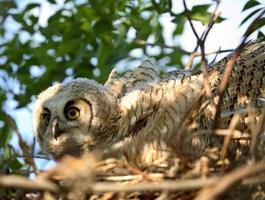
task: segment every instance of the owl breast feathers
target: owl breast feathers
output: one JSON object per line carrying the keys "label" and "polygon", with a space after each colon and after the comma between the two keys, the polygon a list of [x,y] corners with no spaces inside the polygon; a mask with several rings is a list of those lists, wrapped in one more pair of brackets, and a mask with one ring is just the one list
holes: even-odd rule
{"label": "owl breast feathers", "polygon": [[[102,152],[104,158],[113,157],[126,160],[139,167],[146,166],[169,159],[176,154],[172,147],[172,143],[181,130],[189,131],[201,128],[212,129],[212,110],[205,92],[202,73],[178,72],[174,74],[166,74],[161,77],[159,69],[149,61],[145,61],[137,68],[132,71],[126,72],[123,76],[119,77],[114,69],[104,86],[85,78],[77,78],[68,83],[58,84],[50,87],[39,95],[33,114],[33,124],[35,134],[42,148],[50,154],[56,160],[67,154],[75,156],[80,156],[87,152],[98,150]],[[249,97],[244,105],[246,107],[260,97],[265,87],[264,74],[265,68],[264,64],[265,56],[262,50],[263,56],[249,56],[249,60],[245,61],[246,57],[240,58],[237,63],[248,62],[248,70],[255,72],[259,70],[263,79],[255,89],[255,97]],[[209,79],[210,85],[216,104],[218,101],[216,89],[220,82],[227,58],[225,58],[209,70]],[[236,95],[244,95],[239,92],[235,94],[225,93],[223,109],[227,113],[233,113],[233,109],[227,112],[227,106]],[[242,54],[256,54],[264,48],[264,43],[259,43],[257,48],[246,48]],[[237,70],[241,70],[240,64],[235,64],[232,76],[238,74]],[[239,84],[232,82],[228,89],[229,93]],[[233,102],[234,108],[240,108],[240,102]],[[257,62],[256,66],[250,65]]]}

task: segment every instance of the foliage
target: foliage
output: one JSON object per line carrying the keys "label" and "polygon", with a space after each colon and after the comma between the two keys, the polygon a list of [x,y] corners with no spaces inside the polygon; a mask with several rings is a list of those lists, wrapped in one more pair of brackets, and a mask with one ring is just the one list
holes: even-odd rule
{"label": "foliage", "polygon": [[[39,13],[43,12],[41,3],[29,3],[22,9],[12,0],[0,1],[0,23],[5,26],[0,26],[0,105],[3,110],[8,98],[17,101],[17,108],[25,107],[32,101],[32,97],[56,81],[62,81],[66,79],[81,76],[95,79],[100,82],[104,82],[111,69],[121,61],[128,62],[139,58],[133,56],[132,50],[140,50],[144,53],[139,56],[153,57],[159,62],[167,57],[166,65],[183,67],[182,58],[190,53],[180,48],[178,44],[166,45],[163,25],[160,20],[162,16],[166,14],[170,16],[172,22],[177,24],[171,37],[175,38],[181,35],[188,19],[201,22],[205,26],[209,25],[213,15],[211,9],[218,1],[207,4],[195,6],[188,10],[178,13],[173,12],[171,0],[158,1],[154,0],[88,0],[81,3],[77,1],[65,0],[61,7],[55,0],[48,0],[49,4],[55,11],[49,18],[46,25],[41,24],[41,17]],[[18,159],[13,149],[9,144],[12,132],[3,111],[0,112],[0,173],[18,173],[19,169],[26,169]],[[241,12],[251,11],[242,22],[241,25],[248,21],[265,7],[259,1],[248,0]],[[248,35],[257,30],[265,24],[265,18],[261,17],[255,25],[245,33]],[[154,55],[148,50],[147,46],[158,47],[158,52]],[[12,33],[8,27],[10,22],[17,30]],[[225,19],[220,16],[213,23],[221,23]],[[260,31],[259,36],[263,35]],[[98,76],[96,71],[100,72]]]}

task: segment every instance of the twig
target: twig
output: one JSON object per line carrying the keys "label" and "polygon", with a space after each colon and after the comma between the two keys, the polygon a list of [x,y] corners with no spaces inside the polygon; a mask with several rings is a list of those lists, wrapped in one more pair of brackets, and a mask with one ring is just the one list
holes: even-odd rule
{"label": "twig", "polygon": [[228,133],[225,137],[221,151],[221,161],[224,161],[221,163],[225,163],[224,162],[227,152],[228,147],[231,140],[233,136],[234,132],[235,129],[239,121],[240,117],[240,116],[241,115],[237,114],[235,115],[234,115],[229,126]]}
{"label": "twig", "polygon": [[220,12],[217,12],[218,9],[221,1],[219,0],[215,1],[217,2],[215,8],[207,25],[201,37],[202,42],[205,43],[206,40],[210,31],[214,24],[216,22],[220,15]]}
{"label": "twig", "polygon": [[[187,16],[188,21],[194,34],[197,39],[197,46],[195,47],[194,52],[196,52],[198,48],[199,47],[200,47],[201,53],[201,66],[204,78],[204,86],[206,95],[208,98],[213,109],[215,108],[215,104],[213,99],[212,94],[210,87],[208,71],[207,68],[208,68],[208,64],[207,60],[205,56],[205,42],[209,32],[211,29],[214,23],[217,19],[219,15],[217,12],[217,10],[219,6],[220,1],[217,1],[217,3],[213,14],[210,19],[209,23],[207,24],[206,28],[200,38],[192,22],[192,20],[189,14],[189,12],[185,0],[183,0],[183,2],[184,8],[186,13],[188,13]],[[190,59],[188,64],[191,66],[192,65],[194,56],[191,56],[192,60]]]}
{"label": "twig", "polygon": [[0,175],[0,186],[3,187],[8,188],[10,187],[15,188],[19,188],[29,190],[43,190],[55,192],[60,190],[59,189],[57,185],[49,181],[45,180],[37,180],[33,181],[21,176],[13,175]]}
{"label": "twig", "polygon": [[138,40],[134,40],[134,44],[135,43],[139,45],[150,46],[154,47],[152,46],[159,46],[163,48],[173,49],[173,50],[182,52],[183,53],[187,55],[189,55],[191,52],[185,50],[181,48],[180,47],[167,45],[163,43],[151,43],[147,42],[144,40],[136,39]]}
{"label": "twig", "polygon": [[19,131],[15,121],[14,120],[11,116],[3,112],[0,113],[7,118],[6,119],[6,120],[11,129],[13,129],[13,130],[17,136],[19,141],[19,145],[25,157],[25,161],[32,166],[33,170],[36,175],[39,173],[39,170],[38,170],[36,165],[32,157],[31,156],[30,148],[28,146],[24,141],[22,137],[20,132]]}
{"label": "twig", "polygon": [[[205,56],[216,54],[224,53],[228,53],[233,51],[233,49],[228,49],[224,50],[219,50],[206,53],[205,52]],[[194,57],[197,57],[202,55],[202,53],[197,51],[193,53],[192,53]]]}
{"label": "twig", "polygon": [[[137,40],[133,41],[137,44],[147,46],[159,46],[163,48],[166,48],[171,49],[177,51],[179,51],[185,54],[185,55],[189,55],[195,57],[193,58],[197,57],[202,56],[202,53],[198,51],[193,52],[187,51],[183,49],[176,46],[172,46],[161,43],[151,43],[147,42],[144,40],[137,39]],[[216,54],[224,53],[228,53],[233,51],[233,49],[223,49],[225,50],[220,50],[208,52],[205,53],[205,56]],[[188,63],[187,65],[189,66]]]}
{"label": "twig", "polygon": [[256,160],[257,150],[257,146],[259,137],[262,133],[264,131],[265,125],[265,106],[262,110],[262,114],[260,119],[256,126],[256,128],[253,134],[250,146],[250,152],[251,158],[254,162]]}
{"label": "twig", "polygon": [[[201,39],[198,34],[192,22],[192,20],[189,14],[187,14],[187,18],[192,30],[194,34],[197,39],[197,43],[198,41],[197,45],[198,47],[198,45],[201,41]],[[186,13],[190,12],[189,11],[187,7],[186,2],[187,1],[183,0],[183,2],[184,8]],[[196,48],[195,52],[197,50]]]}
{"label": "twig", "polygon": [[163,190],[170,191],[176,191],[178,190],[185,191],[197,189],[207,186],[209,186],[217,182],[218,178],[207,178],[209,179],[204,179],[184,180],[167,181],[157,182],[149,182],[139,183],[136,185],[119,185],[111,183],[96,183],[92,185],[91,186],[91,190],[95,192],[101,192],[99,193],[106,192],[123,192],[144,191],[165,191]]}
{"label": "twig", "polygon": [[[216,4],[215,8],[205,29],[200,37],[198,35],[191,20],[192,20],[189,15],[187,15],[188,21],[196,38],[197,38],[197,44],[193,51],[190,55],[190,56],[189,60],[187,64],[187,68],[191,68],[192,64],[193,66],[193,61],[196,56],[195,56],[197,51],[199,47],[201,48],[201,52],[200,55],[202,55],[204,50],[204,45],[208,35],[214,24],[220,15],[220,13],[217,13],[218,8],[220,3],[220,0],[218,0]],[[185,11],[186,12],[188,13],[189,12],[187,7],[186,4],[185,0],[183,0],[183,3]]]}
{"label": "twig", "polygon": [[261,172],[265,170],[265,165],[264,161],[259,163],[246,165],[235,170],[230,173],[226,174],[223,178],[219,179],[215,184],[202,189],[196,198],[196,200],[210,200],[214,199],[222,193],[226,191],[228,189],[233,185],[247,177],[253,175],[253,174]]}

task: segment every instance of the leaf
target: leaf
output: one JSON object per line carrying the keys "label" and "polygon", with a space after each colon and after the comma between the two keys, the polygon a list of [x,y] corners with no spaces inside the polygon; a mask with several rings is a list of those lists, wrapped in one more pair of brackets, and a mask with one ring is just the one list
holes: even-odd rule
{"label": "leaf", "polygon": [[99,48],[98,51],[98,62],[97,66],[101,67],[105,65],[108,58],[110,54],[111,47],[105,43],[102,43]]}
{"label": "leaf", "polygon": [[245,17],[242,21],[239,26],[241,26],[249,19],[254,15],[261,10],[262,10],[262,8],[258,8],[260,9],[257,9],[253,11]]}
{"label": "leaf", "polygon": [[173,34],[175,35],[179,35],[183,33],[184,29],[184,27],[185,27],[183,23],[179,23],[181,24],[177,24],[177,26]]}
{"label": "leaf", "polygon": [[253,7],[254,7],[261,4],[259,2],[254,0],[251,0],[247,2],[244,6],[242,10],[243,11],[244,11]]}
{"label": "leaf", "polygon": [[57,56],[63,56],[68,53],[75,50],[80,46],[81,46],[80,41],[79,39],[73,39],[75,38],[71,39],[61,42],[60,46],[58,48],[57,52]]}
{"label": "leaf", "polygon": [[52,4],[56,4],[56,0],[48,0],[48,2]]}
{"label": "leaf", "polygon": [[9,146],[8,145],[3,148],[3,153],[1,157],[2,160],[8,160],[9,159],[11,155],[11,151]]}
{"label": "leaf", "polygon": [[244,36],[248,36],[251,35],[251,34],[265,25],[265,18],[261,18],[259,19],[249,26],[244,34]]}
{"label": "leaf", "polygon": [[1,130],[0,135],[1,139],[0,143],[2,147],[6,146],[11,138],[12,137],[12,133],[9,127],[5,124],[3,128]]}
{"label": "leaf", "polygon": [[209,9],[209,8],[211,4],[204,4],[206,5],[201,5],[195,6],[193,7],[189,14],[192,19],[195,20],[197,20],[203,23],[201,24],[205,24],[204,25],[208,23],[212,14],[206,11]]}
{"label": "leaf", "polygon": [[258,31],[257,38],[260,39],[261,37],[262,41],[265,41],[265,35],[262,33],[264,32]]}
{"label": "leaf", "polygon": [[24,23],[24,14],[13,14],[12,17],[14,20],[20,23]]}
{"label": "leaf", "polygon": [[212,4],[206,4],[202,5],[194,6],[190,12],[191,12],[191,14],[199,13],[203,13],[207,12],[207,11],[211,5]]}
{"label": "leaf", "polygon": [[200,21],[203,25],[208,24],[211,16],[211,13],[195,13],[191,15],[191,18],[194,20]]}
{"label": "leaf", "polygon": [[32,3],[28,4],[24,10],[24,12],[27,11],[29,11],[35,8],[40,6],[40,4],[38,3]]}
{"label": "leaf", "polygon": [[225,20],[228,19],[220,16],[219,16],[216,21],[215,23],[220,23]]}
{"label": "leaf", "polygon": [[9,167],[14,171],[21,169],[23,166],[24,165],[20,162],[19,161],[18,159],[14,159],[12,162],[9,162],[8,167]]}

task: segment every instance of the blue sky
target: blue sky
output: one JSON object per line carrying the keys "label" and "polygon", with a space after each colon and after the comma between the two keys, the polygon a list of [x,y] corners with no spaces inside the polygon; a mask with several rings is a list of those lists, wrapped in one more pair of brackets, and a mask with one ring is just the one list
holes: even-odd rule
{"label": "blue sky", "polygon": [[[223,0],[220,5],[219,10],[224,18],[228,19],[220,24],[215,24],[209,35],[206,42],[206,52],[210,52],[215,51],[222,47],[222,49],[226,49],[235,48],[240,42],[243,34],[247,26],[239,27],[239,25],[243,18],[247,13],[242,14],[241,11],[246,0]],[[166,29],[165,34],[167,44],[170,45],[178,43],[186,50],[192,51],[196,44],[196,39],[193,34],[190,27],[187,25],[185,28],[184,33],[181,37],[177,38],[177,41],[170,37],[169,33],[173,31],[176,25],[170,22],[170,19],[168,15],[165,15],[160,19]],[[18,124],[19,129],[23,135],[26,141],[31,142],[33,137],[32,129],[31,116],[31,110],[34,103],[29,106],[29,109],[20,109],[16,110],[12,109],[14,103],[10,102],[8,106],[10,107],[10,112],[15,119]],[[40,23],[42,26],[46,26],[48,17],[59,7],[63,5],[63,0],[58,0],[58,5],[54,6],[50,4],[45,1],[36,0],[36,1],[31,0],[27,0],[21,1],[17,0],[17,2],[21,7],[25,6],[29,2],[41,2],[40,19]],[[182,0],[173,0],[174,11],[179,12],[183,10]],[[188,8],[197,3],[198,4],[208,3],[212,1],[203,0],[197,1],[191,0],[187,0]],[[205,29],[200,23],[194,23],[196,29],[200,33]],[[44,162],[39,162],[37,163],[41,168],[45,168],[51,164],[46,165]],[[16,146],[18,140],[14,137],[11,142]],[[155,50],[150,47],[150,51],[155,51]],[[255,33],[254,35],[251,37],[255,37]],[[265,32],[263,27],[263,32]]]}

